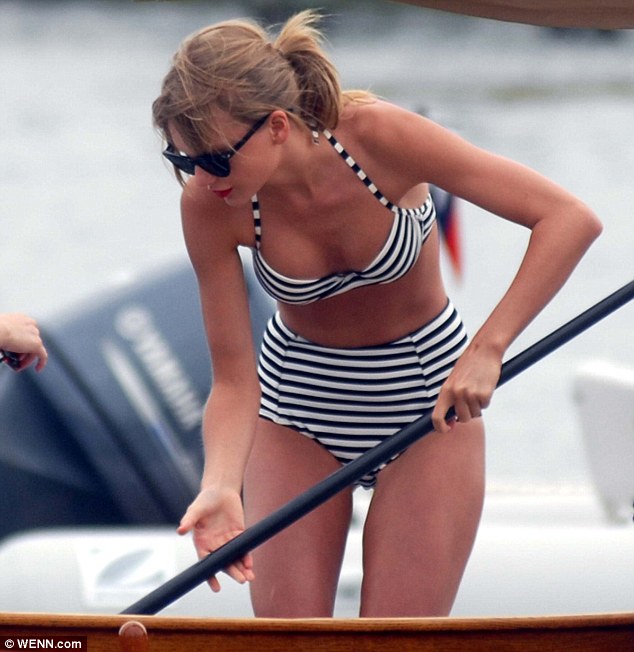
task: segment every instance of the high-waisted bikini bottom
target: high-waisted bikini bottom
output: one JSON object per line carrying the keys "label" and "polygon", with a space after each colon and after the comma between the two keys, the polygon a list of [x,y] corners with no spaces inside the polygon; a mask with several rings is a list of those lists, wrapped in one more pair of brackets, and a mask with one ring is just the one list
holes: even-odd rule
{"label": "high-waisted bikini bottom", "polygon": [[[355,348],[332,348],[313,343],[292,332],[277,314],[271,317],[264,335],[258,369],[262,391],[260,416],[281,425],[289,427],[318,442],[343,464],[356,458],[419,417],[432,411],[441,387],[467,344],[467,335],[460,316],[449,301],[447,306],[439,315],[416,331],[388,344]],[[379,468],[360,479],[359,484],[367,488],[374,486]]]}

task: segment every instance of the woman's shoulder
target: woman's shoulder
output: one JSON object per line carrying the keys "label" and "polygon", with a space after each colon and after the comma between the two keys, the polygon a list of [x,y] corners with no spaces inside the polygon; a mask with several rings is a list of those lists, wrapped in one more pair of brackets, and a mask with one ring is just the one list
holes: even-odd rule
{"label": "woman's shoulder", "polygon": [[189,178],[182,188],[181,203],[181,208],[184,214],[195,216],[199,214],[212,214],[217,213],[220,207],[220,203],[215,201],[216,198],[203,186],[195,183]]}
{"label": "woman's shoulder", "polygon": [[392,169],[402,175],[410,175],[412,158],[424,149],[432,126],[428,119],[419,114],[387,101],[378,99],[372,102],[356,103],[347,106],[342,114],[339,132],[351,153],[358,152],[378,161],[390,160]]}
{"label": "woman's shoulder", "polygon": [[344,106],[341,116],[340,123],[354,123],[361,129],[370,130],[377,126],[380,126],[394,120],[401,121],[407,121],[421,116],[387,100],[371,95],[359,95],[352,93],[349,100]]}
{"label": "woman's shoulder", "polygon": [[368,143],[372,143],[374,147],[390,149],[404,145],[413,138],[423,137],[427,120],[419,114],[391,102],[379,98],[375,98],[370,101],[350,102],[345,106],[341,116],[340,125],[346,132],[350,132],[355,139]]}
{"label": "woman's shoulder", "polygon": [[181,218],[186,239],[200,243],[206,242],[208,246],[213,244],[214,248],[234,249],[241,245],[252,246],[251,241],[254,237],[252,224],[253,220],[250,206],[230,207],[223,200],[217,197],[205,187],[194,183],[190,181],[184,186],[181,198]]}

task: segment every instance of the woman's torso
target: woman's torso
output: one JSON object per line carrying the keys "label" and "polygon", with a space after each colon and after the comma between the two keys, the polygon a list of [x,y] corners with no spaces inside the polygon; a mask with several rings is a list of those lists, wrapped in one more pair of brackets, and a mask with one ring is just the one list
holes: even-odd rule
{"label": "woman's torso", "polygon": [[[375,261],[395,229],[396,214],[381,202],[322,134],[317,154],[319,170],[310,193],[265,186],[258,194],[260,237],[256,243],[253,213],[247,209],[240,217],[240,240],[242,244],[258,249],[258,254],[271,271],[289,279],[321,279],[335,275],[346,275],[352,270],[364,270]],[[281,316],[290,329],[308,339],[327,346],[350,347],[377,344],[396,339],[416,329],[439,313],[447,301],[440,274],[437,227],[428,220],[422,228],[424,240],[407,272],[394,280],[377,284],[365,284],[324,299],[303,303],[278,303]],[[423,207],[428,201],[429,189],[425,183],[411,187],[373,148],[363,120],[375,105],[358,105],[346,111],[333,135],[387,200],[399,207],[411,209]],[[369,122],[378,120],[373,114]]]}

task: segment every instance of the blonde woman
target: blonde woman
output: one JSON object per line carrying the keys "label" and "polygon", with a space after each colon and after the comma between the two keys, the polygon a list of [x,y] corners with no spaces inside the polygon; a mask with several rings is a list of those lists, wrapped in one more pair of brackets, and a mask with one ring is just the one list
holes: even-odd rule
{"label": "blonde woman", "polygon": [[[202,557],[299,494],[419,416],[432,412],[435,431],[359,483],[374,490],[364,531],[364,572],[359,615],[368,617],[449,615],[476,534],[484,496],[484,431],[481,414],[491,400],[506,348],[557,292],[602,227],[593,213],[578,199],[532,170],[473,146],[433,122],[366,93],[341,92],[337,72],[321,48],[316,15],[308,10],[291,18],[275,38],[251,21],[230,21],[208,27],[188,38],[177,52],[153,108],[155,123],[167,142],[165,153],[183,187],[181,211],[185,240],[197,276],[213,368],[213,384],[203,419],[205,463],[200,492],[182,519],[178,532],[193,531],[196,549]],[[352,488],[340,494],[229,568],[228,573],[239,582],[249,581],[256,617],[331,617],[351,512]],[[439,266],[438,230],[428,184],[434,184],[532,231],[530,243],[508,292],[469,342],[458,313],[445,293]],[[277,300],[278,311],[268,324],[259,358],[253,346],[239,247],[252,249],[254,269],[263,287]],[[453,406],[458,420],[446,424],[444,416]],[[216,577],[209,580],[213,590],[221,588]]]}

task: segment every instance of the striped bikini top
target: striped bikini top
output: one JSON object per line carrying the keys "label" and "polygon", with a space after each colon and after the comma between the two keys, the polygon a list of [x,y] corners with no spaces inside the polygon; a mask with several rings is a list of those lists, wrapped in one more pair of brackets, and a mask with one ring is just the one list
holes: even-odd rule
{"label": "striped bikini top", "polygon": [[385,198],[354,160],[328,130],[323,130],[324,136],[373,194],[394,216],[393,226],[384,245],[372,262],[364,270],[333,273],[318,279],[293,279],[280,274],[267,264],[260,252],[261,234],[261,216],[257,195],[251,198],[255,232],[255,246],[252,250],[254,269],[257,277],[266,292],[280,302],[298,305],[307,304],[344,293],[355,288],[369,285],[390,283],[404,276],[415,264],[422,246],[431,232],[436,216],[434,205],[430,194],[422,206],[415,208],[400,208]]}

